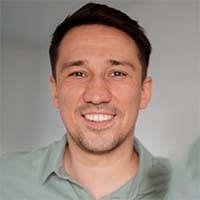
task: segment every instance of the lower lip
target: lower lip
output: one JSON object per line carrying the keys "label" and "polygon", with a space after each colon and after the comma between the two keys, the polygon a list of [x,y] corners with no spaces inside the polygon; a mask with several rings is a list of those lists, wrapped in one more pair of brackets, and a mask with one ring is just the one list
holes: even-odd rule
{"label": "lower lip", "polygon": [[97,121],[99,122],[95,121],[87,120],[83,115],[82,117],[86,123],[89,129],[90,128],[94,130],[102,130],[107,129],[111,127],[115,118],[115,116],[109,120],[103,121]]}

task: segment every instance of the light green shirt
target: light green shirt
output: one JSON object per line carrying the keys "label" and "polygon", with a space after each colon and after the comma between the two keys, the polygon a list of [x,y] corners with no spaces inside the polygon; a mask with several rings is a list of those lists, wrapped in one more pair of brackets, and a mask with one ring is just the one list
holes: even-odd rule
{"label": "light green shirt", "polygon": [[[64,170],[63,163],[63,154],[68,140],[65,134],[60,141],[57,141],[44,148],[41,148],[35,151],[30,152],[10,153],[6,154],[0,158],[0,200],[93,200],[92,196],[75,180]],[[169,164],[167,160],[160,158],[153,157],[136,138],[134,146],[139,155],[139,169],[135,177],[131,179],[115,191],[107,196],[100,199],[102,200],[158,200],[162,200],[167,190],[170,174]]]}

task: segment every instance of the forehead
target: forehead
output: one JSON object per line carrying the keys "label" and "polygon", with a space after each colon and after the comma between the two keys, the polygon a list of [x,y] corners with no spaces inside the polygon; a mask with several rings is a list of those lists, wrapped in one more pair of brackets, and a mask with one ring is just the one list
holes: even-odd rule
{"label": "forehead", "polygon": [[116,28],[110,26],[95,24],[91,24],[93,25],[83,25],[72,28],[69,32],[68,31],[62,40],[59,47],[59,52],[63,50],[77,50],[77,48],[91,48],[91,49],[95,48],[99,48],[107,50],[112,49],[118,50],[117,49],[121,48],[121,54],[123,50],[124,51],[133,53],[137,53],[138,52],[138,48],[134,40],[126,33]]}

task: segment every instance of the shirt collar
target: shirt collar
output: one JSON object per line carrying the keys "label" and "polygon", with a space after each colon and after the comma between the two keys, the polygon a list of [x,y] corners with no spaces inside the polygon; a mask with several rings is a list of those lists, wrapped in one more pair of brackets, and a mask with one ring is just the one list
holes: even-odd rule
{"label": "shirt collar", "polygon": [[[130,185],[129,190],[131,190],[126,193],[126,197],[131,197],[131,198],[140,194],[146,193],[146,191],[152,192],[155,189],[151,187],[153,183],[148,183],[149,175],[150,171],[154,169],[155,166],[156,171],[156,173],[158,168],[157,168],[154,163],[154,158],[151,153],[146,150],[146,149],[135,136],[134,138],[134,147],[137,152],[138,152],[139,156],[139,167],[138,172],[137,172],[135,177],[131,180],[131,184]],[[56,173],[60,178],[69,179],[71,179],[70,178],[67,173],[64,169],[63,164],[63,156],[64,152],[67,142],[67,135],[65,134],[61,139],[60,141],[57,141],[53,143],[47,148],[45,149],[46,153],[44,157],[44,160],[41,172],[41,184],[44,184],[52,173]],[[118,194],[119,196],[119,193],[115,193]],[[162,168],[161,171],[163,171]]]}
{"label": "shirt collar", "polygon": [[[69,178],[69,177],[66,172],[64,172],[63,161],[63,157],[66,145],[67,145],[67,136],[66,134],[62,136],[61,140],[53,142],[53,143],[48,146],[45,150],[46,151],[45,153],[44,160],[41,172],[41,183],[44,184],[45,182],[52,173],[55,173],[62,178],[65,173],[65,178]],[[143,167],[144,162],[144,148],[137,138],[134,138],[134,147],[138,153],[139,155],[140,165],[137,175],[144,172],[143,171],[141,168],[142,165]]]}
{"label": "shirt collar", "polygon": [[58,172],[60,168],[60,166],[63,166],[63,156],[65,148],[67,142],[67,138],[66,134],[61,138],[62,139],[51,144],[49,144],[51,145],[44,150],[46,151],[45,153],[44,160],[42,168],[40,178],[41,176],[41,184],[44,184],[50,175],[55,172]]}
{"label": "shirt collar", "polygon": [[152,154],[148,151],[136,137],[134,137],[134,148],[137,153],[138,153],[139,157],[139,167],[137,172],[134,178],[133,179],[130,189],[130,190],[127,197],[128,198],[134,199],[142,190],[143,192],[145,180],[146,174],[147,174],[149,169],[152,164],[152,160],[153,158]]}
{"label": "shirt collar", "polygon": [[[41,182],[43,185],[48,178],[50,174],[55,173],[59,176],[61,176],[64,174],[63,161],[63,157],[65,149],[67,142],[67,136],[66,134],[62,136],[61,140],[57,141],[53,143],[48,147],[44,150],[46,151],[42,168],[41,173]],[[137,152],[138,152],[139,156],[139,168],[137,173],[136,176],[143,177],[146,172],[147,174],[148,168],[149,170],[149,165],[152,165],[152,156],[145,148],[135,136],[134,141],[134,147]],[[66,177],[64,178],[69,178],[66,172],[65,172]]]}

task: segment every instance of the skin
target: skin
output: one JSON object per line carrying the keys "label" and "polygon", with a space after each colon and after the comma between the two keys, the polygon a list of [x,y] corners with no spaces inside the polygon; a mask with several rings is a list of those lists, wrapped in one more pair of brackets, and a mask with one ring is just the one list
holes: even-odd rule
{"label": "skin", "polygon": [[[56,66],[56,81],[50,76],[50,81],[54,106],[59,109],[62,120],[68,133],[68,143],[64,155],[64,165],[67,172],[88,190],[93,197],[97,199],[114,191],[136,174],[138,167],[138,158],[137,154],[133,149],[133,139],[135,125],[140,108],[144,109],[150,101],[152,80],[149,76],[142,82],[142,67],[138,57],[138,49],[136,44],[129,35],[115,28],[102,25],[83,25],[72,29],[64,37],[59,47],[58,58]],[[84,118],[88,114],[109,114],[113,118],[103,122],[93,122]]]}

